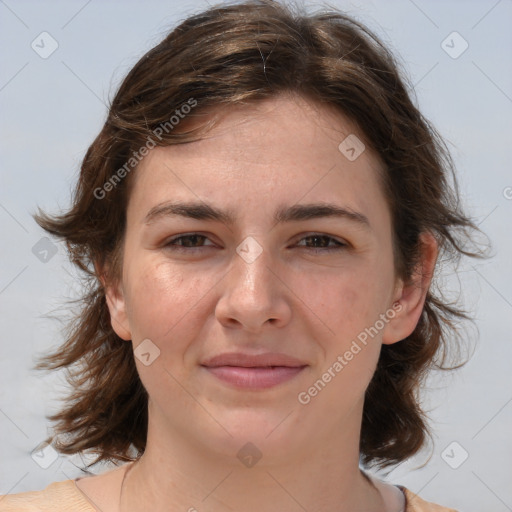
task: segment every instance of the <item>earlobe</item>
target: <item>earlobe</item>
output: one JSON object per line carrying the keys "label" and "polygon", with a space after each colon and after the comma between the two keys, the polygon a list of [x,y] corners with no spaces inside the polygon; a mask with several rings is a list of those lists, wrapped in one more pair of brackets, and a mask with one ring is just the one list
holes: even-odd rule
{"label": "earlobe", "polygon": [[107,284],[107,282],[104,271],[99,272],[96,266],[96,272],[104,290],[107,305],[109,310],[112,328],[120,338],[126,341],[130,341],[132,337],[129,327],[129,323],[126,309],[126,305],[121,283],[117,281]]}
{"label": "earlobe", "polygon": [[421,261],[408,282],[404,283],[401,279],[394,298],[394,304],[399,303],[400,308],[393,307],[396,313],[386,326],[383,332],[382,344],[392,344],[402,340],[411,335],[418,323],[422,313],[425,301],[431,282],[438,254],[438,243],[434,236],[429,232],[425,232],[420,236],[421,244]]}
{"label": "earlobe", "polygon": [[109,309],[112,328],[120,338],[126,341],[130,341],[132,337],[126,312],[126,305],[121,290],[113,290],[112,286],[105,289],[106,301]]}

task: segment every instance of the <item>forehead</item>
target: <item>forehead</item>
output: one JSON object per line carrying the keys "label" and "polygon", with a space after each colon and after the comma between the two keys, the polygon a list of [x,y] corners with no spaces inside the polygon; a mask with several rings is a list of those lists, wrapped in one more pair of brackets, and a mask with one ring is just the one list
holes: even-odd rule
{"label": "forehead", "polygon": [[[200,117],[184,120],[188,129],[194,128],[209,119],[215,119],[216,125],[203,139],[190,144],[175,146],[175,153],[187,156],[203,151],[217,156],[220,160],[225,153],[231,158],[238,156],[246,161],[255,156],[254,162],[260,164],[272,164],[276,158],[295,156],[298,161],[323,161],[323,157],[331,158],[324,150],[335,148],[349,135],[357,135],[357,139],[365,139],[353,122],[330,105],[320,103],[293,93],[282,93],[274,97],[246,104],[212,108],[202,112]],[[376,159],[376,155],[372,154],[371,158]]]}
{"label": "forehead", "polygon": [[[171,199],[212,201],[224,205],[229,204],[231,210],[246,210],[250,205],[264,207],[271,202],[282,205],[315,200],[344,203],[355,209],[376,210],[374,215],[379,215],[375,195],[380,195],[379,176],[381,172],[380,160],[364,142],[364,138],[351,121],[332,108],[294,95],[281,95],[273,98],[248,105],[214,109],[210,114],[217,116],[218,124],[202,139],[194,142],[153,149],[139,165],[134,174],[134,185],[129,204],[129,212],[138,211],[138,217],[160,202]],[[354,159],[348,158],[345,149],[355,142],[361,144],[354,146],[358,152],[364,147],[364,151]]]}

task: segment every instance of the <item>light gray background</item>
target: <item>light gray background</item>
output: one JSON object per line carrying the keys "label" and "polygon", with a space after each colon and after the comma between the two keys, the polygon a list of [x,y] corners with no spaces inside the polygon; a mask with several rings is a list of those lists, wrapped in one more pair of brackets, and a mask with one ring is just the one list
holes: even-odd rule
{"label": "light gray background", "polygon": [[[30,216],[38,205],[52,212],[69,205],[70,193],[85,151],[102,126],[106,113],[105,103],[133,64],[179,20],[207,6],[206,1],[147,2],[63,1],[29,2],[0,0],[0,57],[1,153],[0,218],[2,247],[0,273],[1,342],[0,347],[0,494],[40,489],[55,481],[79,476],[79,458],[62,456],[44,470],[30,456],[47,434],[45,415],[55,411],[65,388],[63,376],[31,372],[34,354],[48,351],[62,341],[58,323],[43,316],[56,309],[62,311],[65,297],[74,297],[80,289],[60,244],[56,255],[44,263],[31,251],[44,235]],[[426,398],[436,436],[433,450],[399,466],[386,477],[390,482],[403,484],[426,499],[469,512],[512,511],[512,428],[511,344],[512,288],[510,224],[512,201],[510,152],[512,132],[512,0],[452,1],[401,0],[381,2],[332,0],[331,4],[347,11],[369,25],[400,55],[410,77],[421,109],[448,141],[457,165],[465,205],[493,242],[495,257],[487,262],[465,261],[459,273],[465,305],[473,312],[479,333],[469,327],[468,336],[477,341],[474,356],[467,366],[449,377],[433,375]],[[456,59],[447,54],[440,43],[455,30],[470,44],[467,50]],[[58,48],[47,60],[40,57],[30,45],[45,30],[58,42]],[[443,460],[442,452],[452,465],[460,463],[467,451],[469,457],[455,470]],[[457,281],[448,275],[446,282],[457,296]],[[454,39],[452,52],[459,50],[463,41]],[[51,463],[50,451],[40,459]]]}

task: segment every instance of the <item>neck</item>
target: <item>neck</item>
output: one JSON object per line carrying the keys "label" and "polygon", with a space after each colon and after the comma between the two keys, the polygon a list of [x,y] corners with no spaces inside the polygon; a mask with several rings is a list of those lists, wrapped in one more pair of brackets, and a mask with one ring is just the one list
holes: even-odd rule
{"label": "neck", "polygon": [[[323,435],[309,443],[307,451],[279,457],[278,449],[270,444],[264,446],[260,440],[259,448],[263,455],[256,463],[248,457],[246,466],[237,455],[237,450],[227,455],[214,450],[209,446],[179,435],[173,436],[156,427],[155,422],[149,426],[146,450],[140,459],[129,466],[122,488],[120,507],[121,512],[137,512],[145,510],[174,510],[212,512],[231,510],[244,510],[250,512],[289,510],[315,510],[319,512],[346,512],[358,509],[381,512],[384,508],[380,493],[358,468],[359,424],[332,436],[337,444],[326,442],[330,438]],[[254,457],[255,449],[248,446],[245,453]]]}

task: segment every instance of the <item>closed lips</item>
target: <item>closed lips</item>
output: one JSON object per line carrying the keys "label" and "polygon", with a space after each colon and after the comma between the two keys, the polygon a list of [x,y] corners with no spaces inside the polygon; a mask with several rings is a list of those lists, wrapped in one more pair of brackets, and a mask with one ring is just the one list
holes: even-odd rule
{"label": "closed lips", "polygon": [[256,355],[252,355],[241,353],[224,353],[210,358],[201,364],[202,366],[211,367],[230,366],[252,368],[277,367],[286,367],[297,368],[306,366],[308,364],[294,357],[283,354],[269,353]]}
{"label": "closed lips", "polygon": [[287,355],[270,353],[254,355],[239,353],[226,353],[213,357],[201,364],[208,372],[233,389],[248,391],[259,391],[274,387],[289,381],[302,372],[308,365],[302,361]]}

